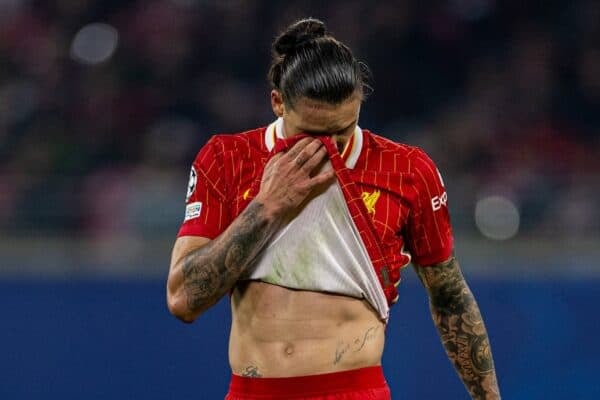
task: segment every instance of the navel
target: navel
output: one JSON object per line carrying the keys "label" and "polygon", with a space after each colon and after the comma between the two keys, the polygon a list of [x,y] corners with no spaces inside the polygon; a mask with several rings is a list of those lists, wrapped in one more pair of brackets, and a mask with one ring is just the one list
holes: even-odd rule
{"label": "navel", "polygon": [[285,355],[289,357],[293,355],[295,349],[293,344],[291,343],[289,343],[285,345],[284,350]]}

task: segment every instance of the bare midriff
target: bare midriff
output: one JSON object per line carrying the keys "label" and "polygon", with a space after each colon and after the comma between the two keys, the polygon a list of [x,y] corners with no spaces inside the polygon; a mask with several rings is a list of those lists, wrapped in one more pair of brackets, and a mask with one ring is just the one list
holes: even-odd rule
{"label": "bare midriff", "polygon": [[230,365],[234,374],[260,377],[286,377],[312,375],[380,365],[384,346],[385,325],[370,305],[363,300],[340,295],[290,289],[257,281],[245,281],[238,284],[232,294],[232,324],[229,348]]}

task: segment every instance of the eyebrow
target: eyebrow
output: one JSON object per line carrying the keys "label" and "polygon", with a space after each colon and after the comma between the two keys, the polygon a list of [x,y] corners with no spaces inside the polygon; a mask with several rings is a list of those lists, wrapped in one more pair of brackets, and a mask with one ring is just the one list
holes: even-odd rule
{"label": "eyebrow", "polygon": [[313,130],[301,129],[301,131],[311,134],[319,135],[320,134],[325,134],[334,132],[338,132],[347,130],[352,126],[357,123],[358,119],[354,119],[350,124],[343,128],[338,130]]}

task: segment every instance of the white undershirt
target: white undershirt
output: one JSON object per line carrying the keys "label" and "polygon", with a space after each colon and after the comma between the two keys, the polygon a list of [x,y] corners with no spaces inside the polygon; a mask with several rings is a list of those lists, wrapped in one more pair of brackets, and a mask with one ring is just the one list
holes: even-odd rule
{"label": "white undershirt", "polygon": [[[353,221],[337,179],[326,190],[312,198],[291,221],[278,231],[270,243],[259,256],[252,272],[242,279],[258,280],[290,288],[323,292],[328,292],[366,299],[379,314],[382,320],[388,321],[389,308],[385,296],[358,231]],[[330,162],[323,168],[331,168]]]}

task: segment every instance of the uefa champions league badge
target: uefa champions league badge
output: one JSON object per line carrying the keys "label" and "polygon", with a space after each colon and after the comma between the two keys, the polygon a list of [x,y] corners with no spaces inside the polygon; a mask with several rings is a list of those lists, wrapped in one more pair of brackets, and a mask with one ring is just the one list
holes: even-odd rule
{"label": "uefa champions league badge", "polygon": [[197,174],[193,166],[192,165],[190,172],[188,185],[187,189],[186,202],[188,202],[194,192],[196,186],[197,180]]}

